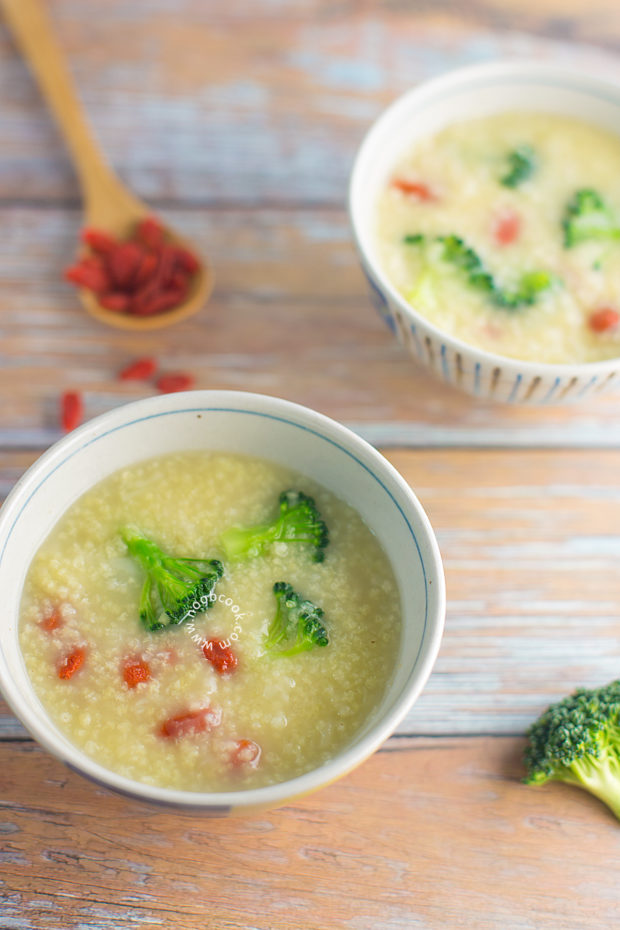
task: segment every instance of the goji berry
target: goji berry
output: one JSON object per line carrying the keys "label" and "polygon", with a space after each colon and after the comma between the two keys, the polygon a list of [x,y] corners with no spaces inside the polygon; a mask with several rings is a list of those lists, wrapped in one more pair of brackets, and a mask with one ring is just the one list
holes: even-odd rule
{"label": "goji berry", "polygon": [[158,256],[159,259],[156,274],[157,280],[160,288],[165,289],[170,283],[174,274],[176,259],[176,250],[173,246],[167,245],[163,245],[159,251]]}
{"label": "goji berry", "polygon": [[143,357],[136,360],[125,367],[119,374],[120,380],[146,380],[153,376],[157,369],[157,362],[154,358],[148,357]]}
{"label": "goji berry", "polygon": [[189,250],[185,248],[176,248],[176,257],[177,265],[184,271],[191,275],[196,273],[200,269],[200,264],[196,256]]}
{"label": "goji berry", "polygon": [[140,684],[149,681],[151,677],[151,672],[149,664],[142,659],[136,658],[125,660],[122,669],[123,678],[128,688],[132,689],[136,687]]}
{"label": "goji berry", "polygon": [[82,240],[95,252],[99,254],[104,255],[112,251],[116,246],[116,240],[109,234],[101,230],[90,228],[85,228],[81,234]]}
{"label": "goji berry", "polygon": [[176,373],[164,374],[157,379],[156,384],[157,389],[162,393],[172,393],[187,390],[194,386],[194,379],[190,374],[180,373]]}
{"label": "goji berry", "polygon": [[161,725],[158,731],[161,736],[174,739],[189,736],[193,736],[203,732],[208,732],[218,726],[221,721],[221,710],[205,707],[193,711],[189,711],[167,719]]}
{"label": "goji berry", "polygon": [[140,221],[137,228],[137,236],[147,247],[155,249],[162,245],[164,241],[164,228],[160,222],[154,216],[148,216]]}
{"label": "goji berry", "polygon": [[520,233],[521,227],[521,221],[519,215],[513,211],[508,211],[499,215],[496,219],[493,226],[493,236],[496,242],[500,245],[508,245],[516,241]]}
{"label": "goji berry", "polygon": [[589,325],[592,330],[600,333],[609,331],[617,328],[620,321],[620,315],[615,309],[605,307],[597,310],[592,313],[589,318]]}
{"label": "goji berry", "polygon": [[58,608],[52,608],[39,623],[39,626],[46,632],[53,632],[63,626],[63,618]]}
{"label": "goji berry", "polygon": [[426,183],[414,181],[404,178],[394,178],[391,183],[392,186],[403,193],[414,197],[423,202],[437,200],[436,196]]}
{"label": "goji berry", "polygon": [[136,288],[145,284],[153,275],[158,265],[158,256],[153,252],[148,252],[144,251],[142,255],[141,261],[135,274],[134,281]]}
{"label": "goji berry", "polygon": [[155,291],[149,298],[140,302],[134,300],[133,307],[133,314],[143,316],[156,315],[172,308],[180,304],[185,296],[186,290],[174,287],[159,292]]}
{"label": "goji berry", "polygon": [[83,417],[83,401],[81,393],[74,391],[67,391],[62,394],[61,401],[61,424],[64,431],[68,433],[81,424]]}
{"label": "goji berry", "polygon": [[135,282],[135,277],[141,265],[143,253],[139,245],[132,241],[128,241],[116,245],[107,257],[107,265],[111,278],[120,289],[131,289]]}
{"label": "goji berry", "polygon": [[261,753],[261,747],[253,740],[245,739],[235,740],[230,747],[228,755],[230,763],[235,767],[239,768],[244,767],[256,768],[259,764]]}
{"label": "goji berry", "polygon": [[57,673],[59,678],[63,680],[68,680],[81,668],[85,660],[86,654],[84,648],[78,648],[64,657],[58,667]]}
{"label": "goji berry", "polygon": [[99,302],[102,307],[113,312],[126,312],[130,303],[130,297],[125,293],[117,291],[101,295]]}
{"label": "goji berry", "polygon": [[202,650],[205,657],[219,674],[223,674],[231,672],[235,670],[238,664],[238,659],[230,646],[225,644],[220,639],[214,638],[210,638],[204,645]]}
{"label": "goji berry", "polygon": [[65,276],[66,280],[80,287],[100,293],[110,288],[110,280],[103,266],[95,265],[85,260],[74,266],[70,267],[65,270]]}
{"label": "goji berry", "polygon": [[196,256],[188,249],[168,241],[165,229],[155,217],[147,217],[138,223],[131,236],[125,240],[118,240],[103,230],[87,228],[82,231],[82,238],[93,254],[87,255],[65,271],[65,278],[77,286],[93,291],[98,295],[100,306],[108,311],[143,316],[165,313],[183,302],[189,290],[191,277],[198,272],[200,265]]}

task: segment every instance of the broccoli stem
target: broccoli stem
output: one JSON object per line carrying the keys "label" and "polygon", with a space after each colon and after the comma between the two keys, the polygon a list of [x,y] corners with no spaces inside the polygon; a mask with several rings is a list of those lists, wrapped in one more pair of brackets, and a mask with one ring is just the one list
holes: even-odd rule
{"label": "broccoli stem", "polygon": [[615,816],[620,820],[620,764],[617,758],[614,760],[607,755],[603,763],[598,759],[585,757],[574,762],[557,779],[588,791],[608,806]]}

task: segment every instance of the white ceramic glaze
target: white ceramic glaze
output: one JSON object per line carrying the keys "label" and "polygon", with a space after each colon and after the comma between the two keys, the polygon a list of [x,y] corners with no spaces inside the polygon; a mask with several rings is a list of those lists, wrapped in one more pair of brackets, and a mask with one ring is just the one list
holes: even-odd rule
{"label": "white ceramic glaze", "polygon": [[532,363],[509,358],[484,351],[441,332],[402,297],[386,277],[379,263],[374,235],[376,200],[397,160],[421,138],[426,137],[455,122],[510,111],[536,111],[575,117],[620,134],[620,85],[553,65],[530,62],[508,62],[479,65],[454,71],[416,87],[395,101],[372,126],[360,147],[352,172],[349,193],[349,208],[354,237],[369,284],[373,304],[391,330],[419,363],[426,366],[444,381],[483,399],[533,405],[567,403],[620,387],[620,359],[577,365]]}
{"label": "white ceramic glaze", "polygon": [[[197,808],[217,816],[281,804],[323,786],[356,766],[389,736],[414,702],[429,675],[439,647],[445,614],[445,590],[441,559],[430,524],[413,492],[392,466],[376,450],[345,427],[305,407],[267,396],[237,392],[203,391],[158,396],[124,406],[93,420],[54,445],[22,477],[0,510],[0,589],[4,593],[0,626],[0,686],[11,708],[36,740],[77,771],[113,789],[149,801]],[[121,776],[97,764],[69,742],[51,721],[31,686],[19,648],[18,635],[19,607],[24,580],[32,557],[63,513],[81,494],[117,469],[148,457],[190,449],[223,450],[264,457],[308,475],[356,508],[384,547],[397,578],[402,603],[403,631],[398,665],[384,699],[355,741],[335,758],[318,769],[284,783],[258,789],[224,794],[183,792],[144,785]]]}

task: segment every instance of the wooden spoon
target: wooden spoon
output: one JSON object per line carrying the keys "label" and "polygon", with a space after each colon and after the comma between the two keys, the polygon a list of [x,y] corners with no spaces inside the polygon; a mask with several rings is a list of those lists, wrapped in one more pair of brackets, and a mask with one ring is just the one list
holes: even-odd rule
{"label": "wooden spoon", "polygon": [[[129,238],[137,221],[152,213],[145,204],[137,199],[120,181],[107,163],[93,136],[75,90],[61,51],[55,39],[45,7],[41,0],[0,0],[0,5],[24,56],[31,68],[64,137],[78,175],[84,201],[85,225],[101,229],[120,239]],[[201,269],[193,276],[190,294],[181,305],[158,315],[140,317],[111,311],[101,307],[94,292],[80,289],[81,301],[89,314],[101,321],[120,328],[135,330],[155,329],[188,318],[205,304],[212,290],[214,280],[212,271],[201,261]],[[169,240],[196,253],[195,247],[167,227]]]}

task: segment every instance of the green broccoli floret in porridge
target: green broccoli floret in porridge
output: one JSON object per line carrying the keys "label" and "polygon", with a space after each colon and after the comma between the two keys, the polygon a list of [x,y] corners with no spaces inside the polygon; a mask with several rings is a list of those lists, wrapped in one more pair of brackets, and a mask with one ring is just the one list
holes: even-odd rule
{"label": "green broccoli floret in porridge", "polygon": [[146,575],[140,599],[139,613],[143,625],[150,631],[163,629],[171,625],[178,625],[211,607],[215,599],[213,590],[223,574],[223,566],[219,560],[172,557],[167,554],[153,541],[130,529],[124,529],[121,534],[131,556],[139,562]]}
{"label": "green broccoli floret in porridge", "polygon": [[540,296],[554,284],[554,277],[546,271],[533,271],[522,274],[514,288],[502,288],[485,266],[478,253],[457,235],[440,236],[428,238],[421,234],[410,234],[403,237],[403,244],[419,246],[423,249],[425,261],[421,274],[422,283],[429,279],[429,269],[439,269],[442,263],[447,264],[463,273],[469,286],[486,295],[493,304],[510,312],[535,303]]}
{"label": "green broccoli floret in porridge", "polygon": [[278,515],[268,523],[246,528],[233,527],[223,532],[220,542],[228,558],[232,560],[241,560],[259,556],[275,542],[304,543],[311,547],[313,561],[320,562],[324,560],[325,550],[329,540],[327,527],[320,514],[312,498],[297,490],[286,490],[280,495]]}
{"label": "green broccoli floret in porridge", "polygon": [[286,582],[276,582],[273,589],[277,604],[276,611],[265,638],[264,645],[268,654],[280,656],[293,656],[316,647],[326,647],[329,643],[329,637],[323,625],[323,610],[311,601],[303,598]]}
{"label": "green broccoli floret in porridge", "polygon": [[570,248],[587,241],[599,241],[620,240],[620,221],[616,218],[599,193],[592,189],[580,189],[575,194],[567,206],[562,222],[564,233],[564,243],[566,248]]}
{"label": "green broccoli floret in porridge", "polygon": [[534,150],[529,145],[522,145],[510,152],[507,157],[507,165],[505,173],[500,180],[502,185],[511,188],[515,188],[530,178],[534,173],[536,169],[536,158]]}

